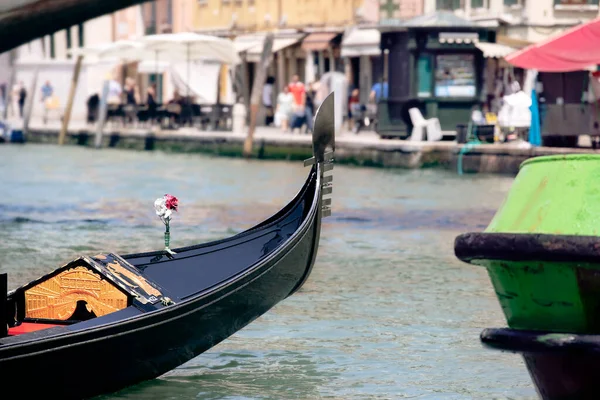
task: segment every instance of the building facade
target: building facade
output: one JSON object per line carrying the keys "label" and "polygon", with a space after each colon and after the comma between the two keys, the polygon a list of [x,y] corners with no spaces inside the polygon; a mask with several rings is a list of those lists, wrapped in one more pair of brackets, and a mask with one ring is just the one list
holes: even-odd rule
{"label": "building facade", "polygon": [[238,33],[263,32],[284,29],[291,29],[345,27],[367,22],[375,23],[378,17],[377,12],[379,5],[378,0],[332,0],[328,1],[312,0],[304,0],[300,2],[291,0],[196,0],[193,23],[197,31],[210,31]]}
{"label": "building facade", "polygon": [[399,20],[407,20],[420,15],[424,14],[424,0],[380,0],[379,11],[379,20],[383,21],[392,19]]}
{"label": "building facade", "polygon": [[500,36],[505,36],[509,40],[526,43],[535,43],[575,25],[596,18],[599,14],[599,0],[424,0],[424,13],[439,10],[447,10],[454,11],[457,15],[486,24],[497,24]]}
{"label": "building facade", "polygon": [[[224,36],[233,39],[243,60],[243,66],[236,72],[238,93],[241,98],[248,99],[252,89],[256,66],[262,51],[262,45],[266,32],[274,32],[273,58],[267,74],[275,79],[276,93],[290,81],[293,75],[298,74],[302,81],[310,82],[328,72],[334,72],[346,74],[350,82],[364,92],[363,99],[367,97],[372,79],[372,45],[367,53],[352,51],[350,56],[344,56],[342,48],[344,35],[358,27],[375,26],[379,20],[380,0],[332,0],[328,1],[310,0],[297,1],[289,0],[196,0],[194,4],[193,23],[195,32]],[[375,46],[377,52],[379,41],[378,31]],[[372,33],[365,36],[372,39]]]}

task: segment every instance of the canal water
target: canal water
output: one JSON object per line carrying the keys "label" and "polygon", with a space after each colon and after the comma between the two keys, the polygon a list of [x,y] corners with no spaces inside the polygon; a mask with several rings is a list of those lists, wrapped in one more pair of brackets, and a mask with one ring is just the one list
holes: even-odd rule
{"label": "canal water", "polygon": [[[484,229],[511,186],[511,177],[457,175],[454,171],[424,170],[390,170],[335,166],[334,173],[333,216],[324,220],[321,243],[314,271],[303,289],[221,344],[165,376],[109,396],[103,399],[400,399],[536,399],[535,392],[520,356],[483,349],[478,338],[481,329],[506,325],[485,270],[459,262],[452,253],[455,235]],[[123,253],[160,249],[163,245],[163,226],[153,212],[153,201],[167,192],[180,198],[180,211],[171,222],[173,248],[230,236],[268,217],[290,200],[302,184],[308,171],[300,162],[250,161],[206,156],[36,145],[0,146],[0,272],[8,272],[11,289],[47,272],[78,256],[107,250]]]}

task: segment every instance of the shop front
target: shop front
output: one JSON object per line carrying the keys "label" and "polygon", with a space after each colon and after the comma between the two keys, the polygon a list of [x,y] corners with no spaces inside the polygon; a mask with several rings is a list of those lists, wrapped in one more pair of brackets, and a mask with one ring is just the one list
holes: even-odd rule
{"label": "shop front", "polygon": [[476,46],[481,42],[494,42],[496,33],[488,28],[473,25],[469,22],[453,16],[449,19],[444,13],[434,13],[440,15],[418,17],[408,21],[398,28],[383,30],[381,44],[384,66],[382,85],[388,85],[388,97],[382,96],[378,100],[378,121],[377,130],[380,135],[386,137],[409,137],[412,127],[408,111],[412,107],[418,107],[425,118],[438,117],[443,131],[454,131],[457,125],[468,123],[473,107],[482,105],[485,100],[484,81],[485,60],[482,51]]}

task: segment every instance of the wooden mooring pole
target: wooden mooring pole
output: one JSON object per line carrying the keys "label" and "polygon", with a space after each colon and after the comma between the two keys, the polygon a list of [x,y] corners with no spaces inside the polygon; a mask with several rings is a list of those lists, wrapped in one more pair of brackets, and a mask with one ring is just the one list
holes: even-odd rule
{"label": "wooden mooring pole", "polygon": [[13,87],[16,79],[16,65],[17,51],[14,49],[9,52],[9,63],[11,70],[7,88],[6,88],[5,99],[4,97],[5,107],[3,113],[2,119],[6,121],[8,118],[8,114],[9,106],[12,110],[13,115],[14,114],[18,113],[18,110],[13,109],[14,101],[12,94]]}
{"label": "wooden mooring pole", "polygon": [[61,130],[59,134],[58,143],[60,145],[64,145],[65,137],[67,133],[71,115],[73,103],[79,78],[83,57],[82,55],[78,55],[74,70],[69,95],[66,107],[64,116],[63,117]]}
{"label": "wooden mooring pole", "polygon": [[102,136],[107,114],[107,104],[110,80],[105,80],[104,82],[102,94],[100,101],[98,118],[97,127],[95,138],[95,147],[100,148],[102,144]]}
{"label": "wooden mooring pole", "polygon": [[40,67],[38,65],[34,71],[33,80],[31,84],[30,91],[27,96],[26,101],[26,106],[24,112],[23,135],[27,135],[29,130],[30,123],[33,112],[34,104],[34,100],[37,89],[37,85],[39,76],[39,71]]}
{"label": "wooden mooring pole", "polygon": [[264,84],[266,78],[267,70],[271,61],[271,55],[274,38],[272,32],[266,35],[263,44],[263,49],[260,60],[256,68],[256,72],[252,90],[250,105],[250,122],[247,136],[244,143],[243,156],[247,158],[252,156],[253,139],[255,131],[257,119],[257,115],[259,110],[261,97]]}

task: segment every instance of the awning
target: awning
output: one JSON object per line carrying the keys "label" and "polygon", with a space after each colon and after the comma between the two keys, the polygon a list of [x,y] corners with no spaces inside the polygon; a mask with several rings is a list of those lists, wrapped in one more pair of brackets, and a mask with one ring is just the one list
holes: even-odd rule
{"label": "awning", "polygon": [[532,44],[533,43],[522,39],[511,37],[503,35],[497,35],[496,38],[496,43],[501,44],[517,49],[521,49],[528,46]]}
{"label": "awning", "polygon": [[284,49],[295,44],[299,42],[303,35],[297,35],[296,37],[292,37],[276,38],[274,40],[272,51],[274,53]]}
{"label": "awning", "polygon": [[249,35],[240,35],[234,39],[234,45],[238,53],[241,53],[247,51],[256,46],[261,46],[263,42],[266,35],[264,34],[253,34]]}
{"label": "awning", "polygon": [[319,33],[312,33],[302,40],[302,48],[306,51],[317,51],[326,50],[330,46],[330,42],[338,35],[338,33],[324,32]]}
{"label": "awning", "polygon": [[[275,53],[299,42],[303,35],[300,34],[293,36],[277,37],[273,39],[272,53]],[[259,44],[253,47],[248,50],[248,57],[253,59],[257,57],[259,58],[262,53],[263,47],[263,43],[262,40]]]}
{"label": "awning", "polygon": [[533,69],[543,72],[567,72],[583,70],[600,63],[600,21],[599,17],[587,23],[579,25],[539,43],[531,45],[506,57],[506,61],[515,66],[526,69]]}
{"label": "awning", "polygon": [[380,41],[381,35],[379,30],[375,29],[355,29],[343,36],[341,47],[341,57],[358,57],[363,55],[370,56],[376,56],[381,54],[380,45]]}
{"label": "awning", "polygon": [[505,45],[495,43],[479,42],[474,45],[482,51],[485,58],[503,58],[512,53],[513,53],[517,50],[513,48]]}

